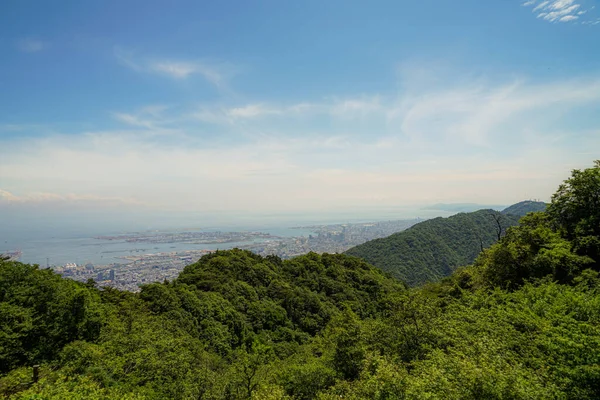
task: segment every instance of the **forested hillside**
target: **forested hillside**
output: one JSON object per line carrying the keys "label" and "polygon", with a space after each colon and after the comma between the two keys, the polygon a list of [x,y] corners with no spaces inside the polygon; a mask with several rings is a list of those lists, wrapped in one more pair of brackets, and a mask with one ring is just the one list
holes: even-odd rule
{"label": "forested hillside", "polygon": [[[528,214],[494,245],[480,253],[473,265],[461,268],[440,282],[410,289],[360,260],[346,255],[308,255],[285,261],[237,250],[211,254],[185,269],[176,281],[147,285],[137,294],[68,281],[47,270],[15,262],[0,260],[0,396],[12,399],[394,399],[600,399],[600,161],[594,167],[576,172],[559,188],[546,212]],[[39,380],[32,382],[32,366],[40,363]]]}
{"label": "forested hillside", "polygon": [[524,216],[531,212],[536,212],[545,211],[547,204],[543,202],[527,200],[528,201],[523,201],[510,206],[501,211],[503,214],[507,214],[519,216]]}
{"label": "forested hillside", "polygon": [[[314,253],[284,261],[274,256],[262,257],[247,251],[233,250],[212,253],[186,268],[174,282],[155,283],[144,286],[138,295],[108,288],[96,289],[92,282],[86,285],[62,278],[49,270],[6,260],[0,261],[0,374],[18,368],[0,382],[0,393],[8,394],[22,390],[29,377],[28,371],[17,367],[44,363],[45,384],[37,388],[49,396],[74,389],[84,398],[96,392],[117,398],[134,391],[137,396],[154,398],[248,398],[264,377],[261,365],[293,356],[334,321],[349,315],[360,320],[383,317],[393,299],[405,292],[405,286],[359,259],[346,256]],[[323,379],[333,379],[334,369],[327,369]],[[50,373],[58,364],[61,368],[59,374]]]}
{"label": "forested hillside", "polygon": [[381,239],[376,239],[350,249],[345,253],[361,258],[412,286],[439,280],[451,274],[457,267],[471,264],[482,250],[495,243],[508,227],[517,225],[519,217],[515,215],[506,215],[490,209],[466,213],[460,213],[447,218],[440,217],[419,223],[406,230]]}

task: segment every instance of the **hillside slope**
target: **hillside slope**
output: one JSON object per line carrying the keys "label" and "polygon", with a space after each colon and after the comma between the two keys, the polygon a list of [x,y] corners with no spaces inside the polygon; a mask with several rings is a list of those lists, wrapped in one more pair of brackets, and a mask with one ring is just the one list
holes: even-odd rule
{"label": "hillside slope", "polygon": [[519,216],[505,214],[492,210],[480,210],[472,213],[460,213],[447,218],[436,218],[422,222],[402,232],[397,233],[386,238],[373,240],[348,250],[346,254],[358,257],[404,281],[412,287],[430,281],[436,281],[451,274],[458,267],[472,263],[483,248],[489,247],[498,240],[498,220],[503,232],[509,227],[517,224]]}
{"label": "hillside slope", "polygon": [[523,201],[512,205],[502,210],[502,214],[509,214],[519,216],[524,216],[531,212],[538,212],[546,210],[547,204],[543,202],[527,200],[528,201]]}

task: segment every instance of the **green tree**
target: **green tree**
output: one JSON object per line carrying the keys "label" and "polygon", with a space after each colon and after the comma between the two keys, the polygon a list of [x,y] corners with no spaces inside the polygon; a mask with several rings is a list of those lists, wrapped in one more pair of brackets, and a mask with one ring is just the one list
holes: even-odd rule
{"label": "green tree", "polygon": [[587,255],[595,261],[594,268],[600,270],[600,160],[596,160],[593,168],[588,168],[584,170],[573,170],[571,177],[561,184],[552,198],[552,202],[547,211],[559,229],[562,235],[569,240],[573,241],[574,248],[578,254]]}
{"label": "green tree", "polygon": [[506,235],[500,242],[481,254],[476,261],[475,265],[482,268],[483,277],[489,285],[512,289],[516,288],[523,284],[526,279],[539,278],[549,275],[559,282],[568,283],[582,270],[589,266],[593,261],[587,257],[576,254],[571,251],[571,243],[552,230],[551,221],[546,213],[531,213],[521,219],[519,226],[509,229]]}

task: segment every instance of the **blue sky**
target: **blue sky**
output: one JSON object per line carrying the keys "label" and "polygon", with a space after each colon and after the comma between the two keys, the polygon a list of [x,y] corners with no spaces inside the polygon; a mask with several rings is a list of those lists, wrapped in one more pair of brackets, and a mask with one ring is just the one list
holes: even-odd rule
{"label": "blue sky", "polygon": [[600,0],[514,0],[320,1],[64,1],[60,2],[4,1],[0,3],[0,192],[0,213],[29,208],[50,212],[57,208],[99,210],[141,208],[150,210],[236,213],[335,212],[454,202],[505,204],[532,198],[547,200],[571,169],[588,167],[600,154]]}

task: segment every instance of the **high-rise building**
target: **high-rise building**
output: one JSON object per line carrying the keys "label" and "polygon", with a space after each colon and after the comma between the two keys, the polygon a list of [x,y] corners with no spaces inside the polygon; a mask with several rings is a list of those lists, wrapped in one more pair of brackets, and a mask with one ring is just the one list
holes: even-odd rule
{"label": "high-rise building", "polygon": [[110,281],[114,281],[115,279],[115,270],[113,269],[112,268],[109,272],[109,279]]}

